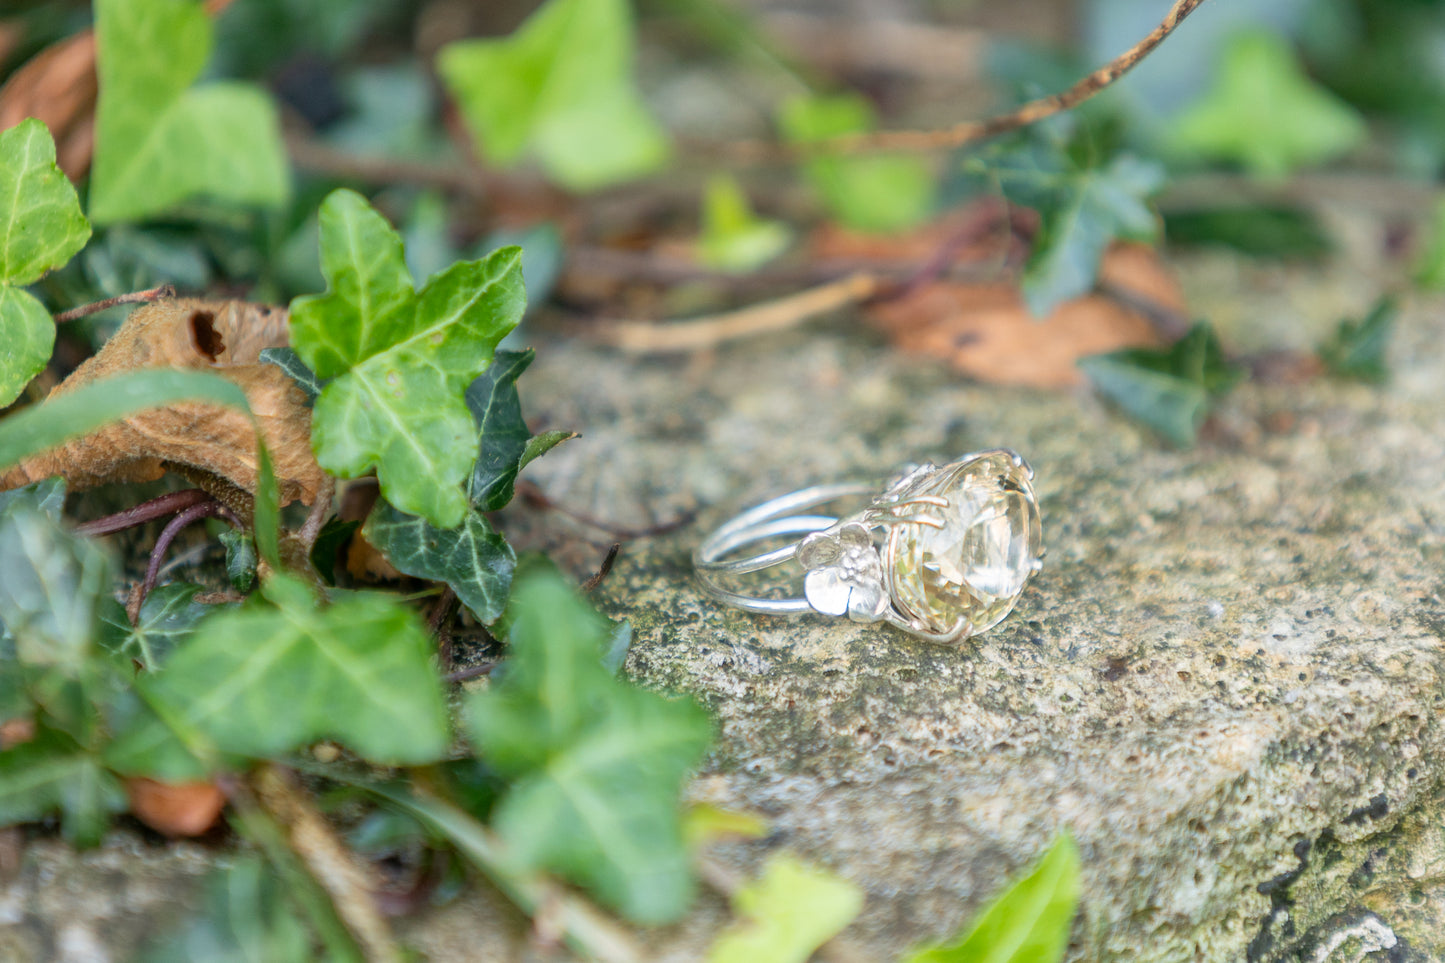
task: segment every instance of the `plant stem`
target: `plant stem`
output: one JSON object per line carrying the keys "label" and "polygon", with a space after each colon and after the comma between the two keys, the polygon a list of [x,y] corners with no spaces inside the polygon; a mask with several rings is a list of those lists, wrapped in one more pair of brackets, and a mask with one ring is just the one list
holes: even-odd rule
{"label": "plant stem", "polygon": [[151,289],[123,294],[82,305],[54,314],[53,318],[56,323],[62,323],[90,315],[122,304],[147,303],[175,297],[177,292],[173,285],[166,284]]}
{"label": "plant stem", "polygon": [[146,501],[120,512],[102,517],[76,526],[76,533],[89,537],[109,535],[182,510],[204,502],[212,497],[202,489],[194,488],[168,493]]}

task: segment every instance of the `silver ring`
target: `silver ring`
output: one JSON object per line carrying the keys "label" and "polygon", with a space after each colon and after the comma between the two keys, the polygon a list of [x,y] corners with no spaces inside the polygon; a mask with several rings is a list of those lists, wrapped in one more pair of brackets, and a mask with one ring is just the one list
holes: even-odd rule
{"label": "silver ring", "polygon": [[[858,483],[818,485],[764,502],[727,522],[698,544],[692,559],[701,589],[713,598],[748,611],[769,614],[819,613],[864,622],[886,622],[908,633],[937,643],[954,644],[994,626],[1011,611],[1030,577],[1040,568],[1043,553],[1040,517],[1032,485],[1033,471],[1021,456],[1007,448],[972,453],[939,468],[931,463],[905,469],[878,495],[876,486]],[[757,597],[742,590],[739,578],[794,561],[803,568],[803,597]],[[865,508],[845,517],[806,513],[836,500],[872,496]],[[770,551],[738,558],[741,549],[798,534],[803,538]]]}

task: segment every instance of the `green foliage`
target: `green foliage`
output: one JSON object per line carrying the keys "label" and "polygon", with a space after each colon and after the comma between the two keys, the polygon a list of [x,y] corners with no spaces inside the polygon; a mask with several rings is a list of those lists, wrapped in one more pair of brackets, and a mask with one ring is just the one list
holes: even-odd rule
{"label": "green foliage", "polygon": [[1171,147],[1187,156],[1236,162],[1258,177],[1280,178],[1299,168],[1321,164],[1362,144],[1368,129],[1356,111],[1307,79],[1288,43],[1274,32],[1243,32],[1231,42],[1215,86],[1173,124]]}
{"label": "green foliage", "polygon": [[25,665],[53,668],[70,677],[78,676],[85,667],[102,597],[110,590],[110,562],[105,552],[96,544],[64,530],[54,518],[36,509],[29,500],[16,499],[0,518],[0,620],[14,640],[17,659]]}
{"label": "green foliage", "polygon": [[678,810],[681,782],[706,749],[711,733],[706,715],[691,702],[671,700],[616,680],[599,660],[609,631],[605,621],[558,579],[543,575],[526,579],[515,589],[510,639],[513,653],[501,678],[468,700],[467,713],[472,741],[493,769],[510,784],[494,810],[493,826],[518,864],[526,870],[549,869],[569,876],[635,922],[656,923],[674,919],[689,904],[691,884]]}
{"label": "green foliage", "polygon": [[91,182],[90,215],[97,224],[143,219],[200,195],[243,204],[280,205],[289,191],[287,165],[274,104],[261,89],[244,83],[214,81],[191,87],[205,67],[213,41],[213,26],[202,5],[191,0],[95,0],[99,97],[96,113],[96,147]]}
{"label": "green foliage", "polygon": [[436,65],[484,156],[494,164],[511,165],[528,149],[536,153],[550,177],[572,190],[590,190],[653,172],[665,163],[669,152],[665,134],[649,116],[632,85],[634,27],[627,0],[549,0],[508,39],[459,41],[442,49]]}
{"label": "green foliage", "polygon": [[382,500],[372,511],[363,530],[366,538],[401,572],[416,577],[445,582],[455,591],[458,598],[484,624],[491,624],[501,615],[510,589],[516,561],[515,554],[502,536],[494,530],[479,510],[469,507],[460,526],[452,529],[437,529],[420,517],[404,514]]}
{"label": "green foliage", "polygon": [[1077,847],[1068,833],[1062,833],[1030,873],[1017,881],[992,901],[956,942],[915,952],[904,963],[1057,963],[1064,958],[1080,892],[1080,868]]}
{"label": "green foliage", "polygon": [[1158,235],[1158,221],[1146,200],[1163,185],[1164,171],[1160,165],[1125,154],[1101,164],[1079,159],[1060,142],[1037,137],[1024,137],[969,157],[964,164],[965,173],[982,189],[1000,191],[1008,202],[1035,209],[1041,221],[1023,277],[1023,295],[1034,316],[1047,316],[1058,304],[1092,290],[1107,246],[1117,239],[1152,241]]}
{"label": "green foliage", "polygon": [[1135,419],[1148,426],[1180,449],[1192,446],[1209,410],[1211,398],[1224,394],[1242,374],[1228,363],[1212,329],[1206,322],[1199,322],[1178,342],[1166,350],[1130,349],[1080,359],[1079,364],[1099,391]]}
{"label": "green foliage", "polygon": [[1316,217],[1304,208],[1260,206],[1252,203],[1238,206],[1213,206],[1196,210],[1170,211],[1164,215],[1164,230],[1169,244],[1181,246],[1193,245],[1225,247],[1255,258],[1318,260],[1331,252],[1333,245]]}
{"label": "green foliage", "polygon": [[[917,157],[877,155],[849,157],[823,155],[807,159],[803,168],[809,183],[822,199],[831,215],[847,227],[866,232],[900,231],[923,222],[934,208],[934,184],[928,165]],[[854,94],[828,97],[803,97],[784,103],[777,121],[788,143],[809,144],[845,135],[871,131],[877,123],[869,102]]]}
{"label": "green foliage", "polygon": [[1436,200],[1432,211],[1428,239],[1415,265],[1415,279],[1418,284],[1429,290],[1445,290],[1445,195]]}
{"label": "green foliage", "polygon": [[136,662],[146,671],[156,671],[175,647],[193,634],[199,622],[218,608],[195,601],[195,596],[201,592],[201,586],[187,583],[173,583],[157,587],[147,596],[140,609],[138,622],[132,626],[124,606],[113,598],[106,598],[101,604],[99,629],[96,641],[108,651]]}
{"label": "green foliage", "polygon": [[1331,339],[1321,346],[1320,356],[1331,373],[1337,376],[1382,385],[1389,377],[1386,355],[1398,310],[1393,298],[1385,297],[1378,301],[1363,320],[1343,319]]}
{"label": "green foliage", "polygon": [[58,810],[62,817],[62,832],[67,839],[78,846],[93,846],[99,843],[109,825],[111,815],[126,810],[126,796],[118,780],[103,767],[98,757],[64,734],[42,728],[33,739],[0,753],[0,827],[38,820]]}
{"label": "green foliage", "polygon": [[184,400],[201,400],[250,412],[245,394],[236,384],[210,372],[156,369],[117,376],[89,384],[25,409],[0,421],[0,470],[5,470],[27,458],[139,411]]}
{"label": "green foliage", "polygon": [[698,244],[699,256],[703,263],[719,269],[738,272],[751,271],[774,259],[785,250],[791,239],[791,230],[782,222],[760,219],[753,212],[746,196],[736,179],[730,176],[720,175],[710,180],[704,195],[702,213],[702,232]]}
{"label": "green foliage", "polygon": [[55,147],[48,130],[40,121],[30,118],[0,134],[0,200],[0,221],[4,227],[0,250],[0,343],[6,346],[0,354],[0,408],[10,404],[49,361],[56,332],[50,316],[39,300],[19,287],[33,283],[48,272],[64,265],[83,248],[90,235],[90,227],[83,214],[74,188],[55,162]]}
{"label": "green foliage", "polygon": [[257,855],[242,855],[227,867],[213,873],[207,884],[202,914],[190,919],[181,930],[152,945],[139,959],[139,963],[189,963],[201,960],[222,963],[304,963],[316,959],[308,929],[289,906],[275,872]]}
{"label": "green foliage", "polygon": [[255,539],[251,533],[245,531],[232,529],[220,533],[219,539],[226,549],[226,569],[228,581],[234,590],[241,593],[248,593],[255,586],[258,558]]}
{"label": "green foliage", "polygon": [[707,963],[805,963],[822,944],[837,934],[854,919],[863,906],[863,892],[855,885],[826,872],[807,866],[784,852],[770,857],[760,878],[740,888],[730,899],[738,921],[719,936],[708,952]]}
{"label": "green foliage", "polygon": [[321,466],[339,477],[357,477],[375,468],[383,495],[398,508],[445,529],[461,524],[468,505],[461,485],[475,462],[475,425],[463,397],[467,385],[490,363],[496,343],[517,324],[525,304],[517,248],[504,249],[480,261],[460,263],[432,277],[420,292],[415,291],[404,260],[401,238],[358,194],[339,189],[324,201],[320,215],[322,263],[329,287],[326,294],[297,298],[291,305],[291,343],[304,362],[326,383],[315,403],[312,441]]}
{"label": "green foliage", "polygon": [[281,575],[266,583],[267,600],[254,600],[237,609],[213,615],[169,657],[162,672],[140,677],[136,689],[157,714],[143,716],[115,738],[106,759],[115,769],[172,779],[193,778],[205,771],[207,760],[189,760],[175,751],[177,735],[186,744],[210,744],[219,754],[252,758],[271,758],[319,739],[333,738],[371,761],[386,764],[416,764],[434,761],[447,751],[448,722],[439,682],[430,664],[431,640],[411,612],[385,596],[357,593],[323,609],[303,584]]}
{"label": "green foliage", "polygon": [[277,365],[293,380],[306,396],[308,406],[314,405],[325,384],[301,359],[294,349],[287,347],[264,348],[259,354],[260,361]]}
{"label": "green foliage", "polygon": [[535,353],[529,350],[522,352],[499,352],[493,366],[469,386],[466,393],[467,404],[480,429],[480,447],[470,483],[470,499],[478,510],[487,512],[499,510],[512,500],[516,476],[527,463],[564,441],[577,436],[573,433],[557,430],[532,436],[522,416],[516,380],[532,362]]}

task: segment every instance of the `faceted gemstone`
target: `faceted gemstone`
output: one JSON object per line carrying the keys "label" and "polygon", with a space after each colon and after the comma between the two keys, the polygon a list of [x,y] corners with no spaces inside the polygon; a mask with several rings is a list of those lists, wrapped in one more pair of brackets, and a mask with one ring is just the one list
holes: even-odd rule
{"label": "faceted gemstone", "polygon": [[1041,549],[1040,518],[1027,466],[1015,464],[1013,453],[993,452],[941,468],[912,486],[899,500],[926,495],[948,499],[947,507],[923,504],[910,508],[908,513],[929,517],[942,523],[941,528],[920,522],[896,525],[890,538],[889,561],[895,597],[908,616],[921,620],[935,632],[947,632],[963,618],[968,636],[992,627],[1011,611],[1024,586],[1037,567]]}

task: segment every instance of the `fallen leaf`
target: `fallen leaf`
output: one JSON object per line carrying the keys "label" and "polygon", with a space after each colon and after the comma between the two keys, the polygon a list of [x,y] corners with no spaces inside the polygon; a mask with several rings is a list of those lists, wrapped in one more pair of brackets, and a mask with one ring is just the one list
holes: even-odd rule
{"label": "fallen leaf", "polygon": [[[326,480],[310,446],[310,413],[305,395],[280,367],[258,360],[263,348],[286,346],[288,320],[283,310],[245,302],[175,299],[150,304],[135,311],[110,340],[51,393],[62,394],[113,375],[151,368],[173,368],[214,371],[242,388],[274,462],[282,504],[298,499],[310,505]],[[251,420],[241,411],[206,403],[185,402],[139,413],[25,461],[0,476],[0,491],[59,474],[73,491],[105,483],[143,482],[159,478],[171,467],[224,500],[236,490],[253,495],[258,479],[255,434]]]}
{"label": "fallen leaf", "polygon": [[143,777],[133,777],[125,779],[125,788],[130,804],[130,812],[144,824],[167,836],[174,837],[190,837],[202,835],[214,824],[226,802],[226,796],[215,783],[206,781],[167,783]]}
{"label": "fallen leaf", "polygon": [[0,129],[9,129],[30,116],[46,124],[55,140],[59,165],[71,179],[79,179],[89,169],[94,142],[94,117],[97,89],[94,33],[87,30],[44,48],[14,72],[0,89]]}
{"label": "fallen leaf", "polygon": [[[941,282],[925,285],[901,297],[876,303],[867,313],[901,349],[944,358],[960,373],[984,382],[1039,387],[1070,387],[1086,381],[1076,365],[1080,358],[1124,348],[1159,345],[1159,336],[1148,318],[1114,298],[1094,293],[1062,302],[1043,320],[1032,317],[1017,286],[1006,282],[980,283]],[[1099,279],[1105,284],[1177,315],[1186,311],[1181,289],[1151,248],[1135,244],[1115,244],[1106,254]]]}

